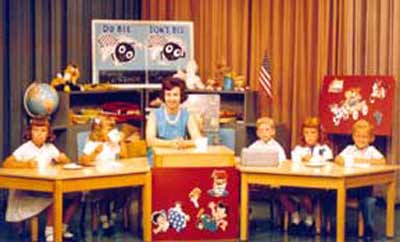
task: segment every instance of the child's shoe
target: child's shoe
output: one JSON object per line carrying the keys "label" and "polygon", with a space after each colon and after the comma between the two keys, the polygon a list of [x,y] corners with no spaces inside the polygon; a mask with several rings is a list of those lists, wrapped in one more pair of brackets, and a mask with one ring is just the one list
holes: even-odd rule
{"label": "child's shoe", "polygon": [[301,225],[300,227],[301,218],[300,220],[300,215],[297,211],[291,214],[291,224],[290,224],[288,229],[288,233],[292,235],[299,235],[299,234],[302,230]]}
{"label": "child's shoe", "polygon": [[374,231],[372,227],[370,226],[366,226],[365,229],[364,235],[364,239],[367,241],[373,241],[374,235]]}
{"label": "child's shoe", "polygon": [[[46,226],[45,229],[45,234],[46,242],[53,242],[54,240],[54,230],[52,226]],[[74,235],[72,232],[68,231],[68,225],[64,224],[63,227],[63,238],[66,239],[71,239],[75,236]]]}
{"label": "child's shoe", "polygon": [[71,239],[75,236],[74,235],[71,231],[68,230],[68,226],[67,224],[63,224],[63,238],[66,239]]}

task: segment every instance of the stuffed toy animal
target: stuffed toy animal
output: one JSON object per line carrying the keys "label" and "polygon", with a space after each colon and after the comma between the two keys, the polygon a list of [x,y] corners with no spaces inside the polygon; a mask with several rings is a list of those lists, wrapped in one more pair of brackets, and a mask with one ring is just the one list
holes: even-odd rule
{"label": "stuffed toy animal", "polygon": [[195,60],[191,59],[193,60],[188,61],[185,72],[179,69],[175,75],[174,73],[174,77],[180,78],[184,80],[188,89],[203,89],[206,87],[205,86],[198,75],[196,74],[198,69],[198,67]]}
{"label": "stuffed toy animal", "polygon": [[65,68],[63,76],[61,73],[57,73],[56,77],[52,79],[51,85],[58,91],[70,92],[71,91],[83,91],[83,90],[82,86],[78,85],[77,82],[80,76],[80,72],[77,66],[73,64],[70,64]]}

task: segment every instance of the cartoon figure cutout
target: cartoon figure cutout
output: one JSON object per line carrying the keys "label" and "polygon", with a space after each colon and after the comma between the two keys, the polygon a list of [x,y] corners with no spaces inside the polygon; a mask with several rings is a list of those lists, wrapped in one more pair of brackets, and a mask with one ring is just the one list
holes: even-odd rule
{"label": "cartoon figure cutout", "polygon": [[159,211],[157,211],[153,212],[152,217],[152,221],[155,226],[157,226],[153,231],[154,234],[157,234],[161,232],[165,232],[169,229],[170,225],[169,221],[168,223],[167,215],[164,209]]}
{"label": "cartoon figure cutout", "polygon": [[351,117],[354,121],[355,120],[359,119],[360,115],[366,116],[368,113],[368,107],[367,103],[363,98],[360,92],[360,88],[351,88],[344,93],[345,99],[339,103],[335,103],[329,106],[330,110],[333,115],[333,119],[332,120],[335,126],[338,126],[342,120],[347,120]]}
{"label": "cartoon figure cutout", "polygon": [[189,215],[185,214],[182,209],[181,203],[177,202],[176,204],[175,202],[175,207],[173,207],[168,210],[168,220],[170,224],[170,226],[178,232],[181,232],[187,225],[187,223],[190,219]]}
{"label": "cartoon figure cutout", "polygon": [[172,62],[176,61],[181,58],[185,58],[186,54],[186,48],[184,42],[179,38],[173,36],[157,35],[154,34],[149,36],[148,41],[147,47],[150,52],[151,61],[166,65],[168,62]]}
{"label": "cartoon figure cutout", "polygon": [[201,189],[197,187],[195,187],[189,194],[190,201],[192,202],[195,208],[198,208],[199,206],[198,201],[201,195]]}
{"label": "cartoon figure cutout", "polygon": [[372,86],[372,91],[371,89],[370,97],[369,99],[370,103],[375,103],[376,100],[380,100],[385,99],[387,91],[386,87],[385,87],[383,82],[381,81],[376,80]]}
{"label": "cartoon figure cutout", "polygon": [[202,208],[197,215],[197,221],[196,225],[197,229],[201,230],[205,230],[213,232],[215,232],[219,229],[223,230],[221,231],[226,231],[228,224],[227,218],[228,216],[228,209],[225,203],[219,202],[216,205],[214,202],[210,202],[209,205],[208,205],[211,211],[211,216],[210,214],[206,214],[204,213],[204,209]]}
{"label": "cartoon figure cutout", "polygon": [[229,193],[226,189],[228,182],[228,175],[226,171],[224,170],[214,170],[212,173],[211,177],[213,180],[213,185],[212,189],[208,190],[208,194],[211,196],[216,197],[226,197]]}
{"label": "cartoon figure cutout", "polygon": [[100,47],[101,57],[104,62],[107,58],[111,58],[112,63],[116,66],[130,62],[135,60],[137,48],[141,48],[142,46],[140,43],[131,37],[123,36],[119,36],[117,37],[113,35],[109,34],[103,34],[98,37],[97,42]]}

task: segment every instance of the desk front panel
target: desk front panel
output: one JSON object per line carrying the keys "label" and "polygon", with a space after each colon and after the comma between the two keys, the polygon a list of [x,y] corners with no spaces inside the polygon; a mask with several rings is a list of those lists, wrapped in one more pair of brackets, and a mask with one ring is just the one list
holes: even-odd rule
{"label": "desk front panel", "polygon": [[[153,211],[152,218],[153,222],[152,231],[153,240],[197,240],[195,241],[233,239],[239,237],[239,192],[240,186],[239,173],[234,167],[202,167],[200,168],[154,168],[152,171],[152,182],[153,200],[152,207]],[[168,226],[164,221],[168,221]]]}

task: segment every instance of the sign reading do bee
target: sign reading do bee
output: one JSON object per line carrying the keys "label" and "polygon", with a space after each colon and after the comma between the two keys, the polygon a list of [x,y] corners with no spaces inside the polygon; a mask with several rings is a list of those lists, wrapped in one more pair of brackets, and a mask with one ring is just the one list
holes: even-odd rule
{"label": "sign reading do bee", "polygon": [[93,83],[132,84],[157,83],[165,76],[173,74],[179,69],[184,69],[189,61],[194,58],[193,30],[193,22],[161,21],[141,21],[119,20],[92,20],[92,57]]}

